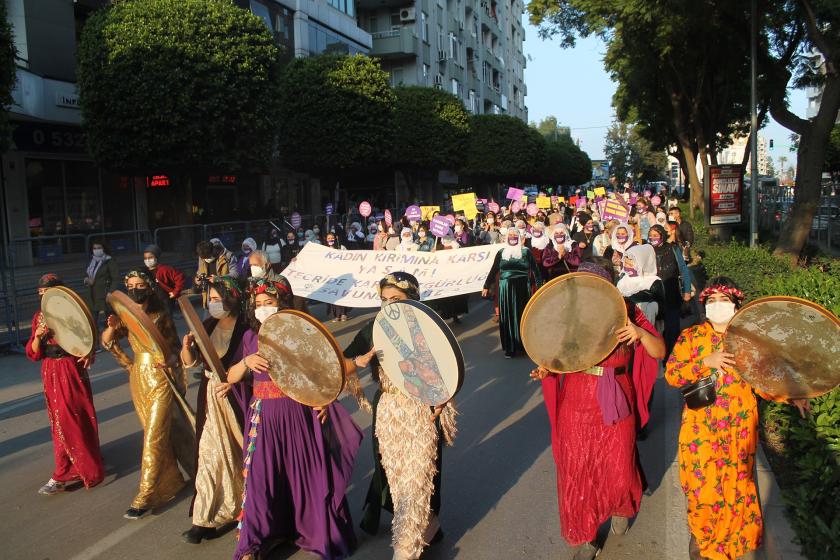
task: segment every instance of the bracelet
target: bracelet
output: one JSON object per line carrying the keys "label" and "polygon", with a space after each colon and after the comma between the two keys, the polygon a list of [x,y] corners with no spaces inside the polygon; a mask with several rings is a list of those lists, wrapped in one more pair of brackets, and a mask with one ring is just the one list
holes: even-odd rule
{"label": "bracelet", "polygon": [[199,362],[198,357],[196,357],[191,364],[188,364],[182,360],[181,359],[181,364],[184,369],[189,369],[195,367],[198,363]]}
{"label": "bracelet", "polygon": [[114,340],[109,341],[111,342],[105,343],[103,340],[102,344],[103,348],[110,351],[112,348],[115,342]]}

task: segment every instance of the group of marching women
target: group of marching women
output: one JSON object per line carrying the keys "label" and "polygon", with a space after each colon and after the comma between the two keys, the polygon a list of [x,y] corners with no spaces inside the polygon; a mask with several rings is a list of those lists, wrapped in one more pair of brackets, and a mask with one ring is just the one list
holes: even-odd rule
{"label": "group of marching women", "polygon": [[[642,206],[634,223],[602,223],[586,211],[531,216],[489,213],[471,229],[465,219],[437,249],[474,243],[501,244],[483,293],[496,304],[502,350],[511,359],[523,350],[519,324],[526,302],[543,283],[573,271],[592,274],[613,283],[624,297],[629,322],[615,333],[618,344],[609,356],[587,371],[559,374],[537,367],[530,375],[541,383],[550,424],[562,538],[574,547],[576,560],[593,559],[598,553],[597,528],[609,521],[613,535],[625,534],[639,511],[645,481],[636,444],[637,435],[649,420],[648,402],[662,363],[668,383],[681,388],[713,375],[718,398],[696,411],[685,407],[679,439],[680,480],[688,502],[687,521],[691,532],[690,557],[729,560],[744,557],[761,546],[762,520],[753,474],[757,439],[756,395],[735,370],[733,356],[722,351],[722,333],[745,297],[729,278],[713,278],[697,296],[706,320],[679,333],[680,308],[694,290],[678,228],[652,223]],[[181,470],[193,478],[192,527],[182,535],[193,544],[237,528],[235,559],[258,559],[279,543],[288,542],[328,560],[352,556],[357,544],[346,493],[363,433],[338,401],[322,408],[308,407],[286,396],[268,375],[270,364],[258,353],[257,336],[262,323],[278,311],[296,306],[290,284],[254,249],[249,282],[225,275],[211,246],[205,259],[205,328],[226,372],[222,380],[202,361],[191,334],[179,338],[169,312],[155,289],[155,279],[140,269],[125,275],[125,290],[162,332],[173,360],[152,353],[114,316],[109,317],[100,342],[129,373],[131,396],[144,431],[139,490],[124,516],[136,520],[173,499],[187,485]],[[373,535],[379,530],[381,509],[392,511],[392,544],[395,560],[419,558],[425,549],[444,538],[440,527],[442,451],[457,435],[454,403],[431,409],[397,391],[382,372],[373,345],[373,319],[362,328],[344,352],[348,391],[373,418],[374,468],[360,527]],[[62,353],[38,312],[26,355],[40,361],[55,450],[56,471],[40,493],[53,495],[71,484],[97,485],[104,476],[86,361]],[[419,298],[420,285],[412,275],[399,271],[382,278],[378,289],[383,303]],[[202,368],[194,431],[177,403],[186,391],[186,370]],[[398,250],[421,250],[428,231],[421,222],[401,228]],[[378,387],[371,404],[362,390],[358,375],[367,367]],[[39,293],[62,282],[51,273],[39,280]],[[126,336],[135,354],[130,358],[119,343]],[[803,410],[808,401],[794,401]]]}

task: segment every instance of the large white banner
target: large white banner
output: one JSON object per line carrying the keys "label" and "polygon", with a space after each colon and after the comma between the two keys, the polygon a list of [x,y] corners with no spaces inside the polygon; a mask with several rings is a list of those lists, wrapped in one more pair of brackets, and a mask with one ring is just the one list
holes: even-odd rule
{"label": "large white banner", "polygon": [[290,283],[295,295],[318,301],[349,307],[378,307],[380,303],[377,289],[380,280],[389,273],[401,271],[414,275],[420,283],[421,299],[428,300],[476,292],[482,289],[500,245],[494,245],[430,252],[409,252],[354,250],[333,250],[321,245],[308,243],[283,273]]}

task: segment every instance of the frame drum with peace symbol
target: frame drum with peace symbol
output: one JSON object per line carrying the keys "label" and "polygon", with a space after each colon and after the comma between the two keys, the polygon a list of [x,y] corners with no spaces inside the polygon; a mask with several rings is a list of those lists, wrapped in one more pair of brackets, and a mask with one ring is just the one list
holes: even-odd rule
{"label": "frame drum with peace symbol", "polygon": [[741,308],[729,323],[724,338],[725,351],[734,354],[735,370],[752,386],[775,397],[785,397],[790,399],[811,398],[827,393],[840,384],[840,319],[824,308],[810,301],[788,296],[772,296],[754,300]]}
{"label": "frame drum with peace symbol", "polygon": [[389,380],[400,392],[429,406],[443,405],[455,396],[462,384],[464,372],[463,354],[457,340],[445,322],[431,309],[422,303],[412,300],[400,300],[386,305],[376,316],[373,328],[373,342],[382,370]]}
{"label": "frame drum with peace symbol", "polygon": [[302,404],[314,407],[326,406],[337,399],[343,388],[346,374],[343,355],[336,340],[327,328],[314,318],[302,312],[290,309],[284,309],[266,319],[260,329],[258,337],[258,353],[269,362],[269,375],[275,384],[289,397]]}
{"label": "frame drum with peace symbol", "polygon": [[580,372],[597,365],[610,355],[618,344],[615,332],[625,326],[628,320],[626,304],[619,290],[605,279],[590,273],[576,272],[558,277],[547,283],[534,294],[524,309],[520,325],[521,336],[526,353],[539,366],[556,373]]}
{"label": "frame drum with peace symbol", "polygon": [[46,290],[41,301],[41,309],[44,320],[51,331],[58,345],[68,354],[81,358],[91,354],[97,341],[98,335],[94,319],[86,303],[72,290],[63,286],[56,286]]}

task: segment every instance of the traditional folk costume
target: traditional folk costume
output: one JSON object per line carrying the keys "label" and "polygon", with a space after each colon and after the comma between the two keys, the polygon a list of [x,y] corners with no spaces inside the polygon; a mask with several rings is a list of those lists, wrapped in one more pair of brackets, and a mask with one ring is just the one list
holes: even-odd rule
{"label": "traditional folk costume", "polygon": [[[570,545],[577,546],[594,541],[599,526],[612,517],[632,518],[638,513],[643,490],[643,484],[636,446],[636,421],[645,425],[649,418],[647,403],[658,369],[658,361],[651,357],[639,342],[632,349],[623,343],[598,365],[584,372],[550,375],[542,379],[542,389],[551,427],[552,448],[557,469],[557,484],[561,534]],[[655,329],[635,305],[628,303],[628,314],[632,323],[658,337]],[[606,272],[584,261],[579,270],[597,274],[607,279]]]}
{"label": "traditional folk costume", "polygon": [[[712,353],[723,349],[723,336],[714,329],[711,323],[707,322],[684,329],[667,361],[665,377],[671,386],[682,387],[715,373],[716,402],[696,411],[684,406],[679,437],[678,457],[680,466],[680,481],[688,502],[687,516],[689,528],[703,558],[715,560],[734,560],[761,546],[763,522],[754,479],[755,454],[758,437],[758,409],[754,391],[767,400],[779,400],[755,390],[743,380],[738,372],[732,368],[714,370],[704,365],[703,360]],[[711,286],[700,295],[701,305],[715,287]],[[734,289],[730,297],[742,302],[743,294]]]}
{"label": "traditional folk costume", "polygon": [[500,316],[499,327],[502,348],[508,358],[525,349],[521,340],[520,323],[523,311],[530,297],[543,283],[540,269],[532,253],[522,246],[522,237],[516,229],[511,228],[507,235],[507,245],[498,252],[484,286],[484,289],[490,289],[497,274],[499,278],[498,297]]}
{"label": "traditional folk costume", "polygon": [[[550,230],[550,244],[543,250],[541,264],[544,282],[553,279],[567,273],[576,271],[581,261],[581,255],[576,243],[572,239],[567,226],[562,223],[556,223]],[[561,249],[563,253],[560,257]]]}
{"label": "traditional folk costume", "polygon": [[[51,335],[41,339],[36,351],[35,346],[36,330],[43,320],[40,309],[32,318],[32,334],[26,346],[26,356],[33,361],[40,361],[45,400],[52,435],[55,466],[51,479],[39,492],[43,494],[51,494],[62,490],[67,483],[81,481],[87,489],[100,483],[105,476],[99,441],[97,421],[87,369],[80,364],[76,357],[68,354],[60,347]],[[56,274],[46,274],[39,280],[38,288],[46,288],[63,285]]]}
{"label": "traditional folk costume", "polygon": [[[233,394],[229,393],[222,399],[217,398],[215,392],[221,381],[213,371],[205,369],[198,388],[196,419],[196,463],[195,492],[190,512],[193,528],[218,529],[223,528],[236,520],[239,515],[244,484],[242,474],[242,455],[243,411]],[[227,368],[234,363],[234,356],[248,327],[243,315],[239,313],[232,329],[222,328],[218,319],[210,317],[204,321],[204,327],[223,366]],[[230,299],[241,302],[241,296],[236,280],[229,276],[218,277],[213,286],[222,296],[223,300]],[[199,542],[206,532],[199,532],[188,542]]]}
{"label": "traditional folk costume", "polygon": [[[367,402],[358,385],[358,377],[352,376],[348,381],[349,389],[357,399],[361,408],[373,412],[373,448],[375,469],[367,495],[361,528],[373,536],[378,532],[381,508],[393,512],[392,531],[392,546],[395,551],[395,558],[419,558],[425,546],[441,536],[441,532],[429,534],[430,523],[437,523],[441,505],[441,479],[443,443],[452,444],[457,433],[454,404],[450,401],[436,421],[431,422],[432,408],[406,396],[391,384],[374,356],[370,364],[373,380],[379,384],[372,406]],[[419,285],[414,277],[401,271],[387,276],[380,283],[380,292],[386,285],[399,289],[411,299],[419,300]],[[352,358],[365,354],[373,348],[373,319],[356,336],[344,352],[345,357]]]}
{"label": "traditional folk costume", "polygon": [[649,322],[654,325],[664,315],[665,292],[663,283],[657,275],[656,257],[653,246],[645,244],[646,245],[635,245],[627,250],[624,255],[634,261],[634,267],[623,266],[623,273],[616,285],[622,295],[640,308]]}
{"label": "traditional folk costume", "polygon": [[[351,477],[354,460],[363,434],[343,406],[336,401],[327,407],[327,423],[322,425],[313,409],[289,398],[274,383],[268,374],[255,371],[249,385],[245,425],[244,460],[245,489],[242,496],[242,510],[240,515],[239,538],[234,556],[237,560],[249,555],[258,556],[279,541],[291,541],[304,550],[327,560],[346,558],[356,549],[356,541],[345,493]],[[261,280],[256,282],[251,297],[264,291],[278,298],[283,309],[291,306],[291,291],[286,284]],[[258,352],[258,331],[252,328],[245,332],[233,362]]]}
{"label": "traditional folk costume", "polygon": [[[183,487],[185,482],[178,467],[178,462],[190,476],[195,472],[194,455],[195,435],[173,393],[167,376],[182,395],[186,393],[186,375],[180,365],[168,366],[165,357],[157,353],[150,353],[136,335],[120,323],[115,330],[114,340],[108,345],[103,344],[103,348],[110,351],[120,365],[128,371],[132,400],[144,431],[139,490],[131,505],[131,509],[143,511],[161,506],[174,498]],[[149,307],[146,313],[158,328],[173,355],[178,353],[180,344],[173,321],[161,302],[151,292],[152,280],[144,273],[132,270],[126,277],[126,281],[133,277],[142,278],[149,287]],[[132,360],[120,346],[119,340],[127,336],[134,355]]]}

